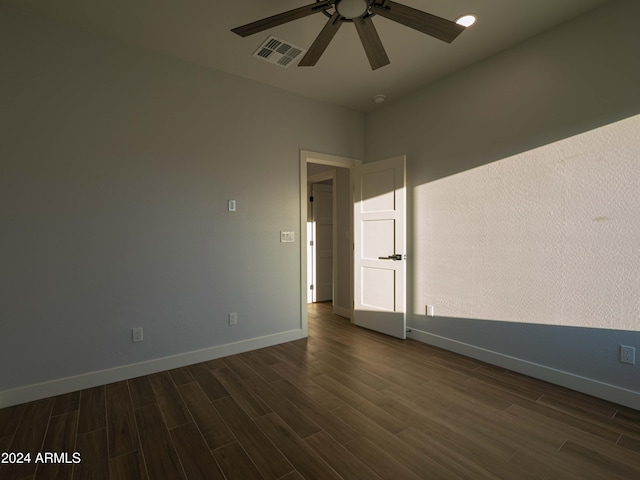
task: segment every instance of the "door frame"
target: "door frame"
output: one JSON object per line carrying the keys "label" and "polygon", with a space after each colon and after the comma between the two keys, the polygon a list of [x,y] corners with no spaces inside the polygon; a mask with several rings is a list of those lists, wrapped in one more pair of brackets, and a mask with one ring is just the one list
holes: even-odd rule
{"label": "door frame", "polygon": [[[314,163],[342,168],[346,168],[352,171],[356,167],[362,164],[362,160],[305,150],[300,150],[300,263],[301,267],[300,278],[300,312],[302,336],[307,338],[308,334],[307,293],[306,289],[307,281],[307,230],[306,226],[307,220],[307,200],[308,196],[307,181],[307,163]],[[350,297],[349,301],[350,305],[350,318],[353,319],[353,250],[350,248]],[[353,232],[353,209],[351,204],[350,209],[350,231]],[[351,178],[351,185],[353,185],[353,178]]]}

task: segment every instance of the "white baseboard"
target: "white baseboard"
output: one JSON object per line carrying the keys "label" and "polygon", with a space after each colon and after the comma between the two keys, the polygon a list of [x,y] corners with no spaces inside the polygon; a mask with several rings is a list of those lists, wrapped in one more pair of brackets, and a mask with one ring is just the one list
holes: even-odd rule
{"label": "white baseboard", "polygon": [[97,386],[138,377],[198,363],[279,344],[304,338],[302,330],[296,329],[284,332],[203,349],[109,369],[59,379],[0,392],[0,408],[59,395]]}
{"label": "white baseboard", "polygon": [[625,406],[640,410],[640,393],[556,369],[499,353],[416,329],[411,328],[406,337],[482,361],[535,378]]}

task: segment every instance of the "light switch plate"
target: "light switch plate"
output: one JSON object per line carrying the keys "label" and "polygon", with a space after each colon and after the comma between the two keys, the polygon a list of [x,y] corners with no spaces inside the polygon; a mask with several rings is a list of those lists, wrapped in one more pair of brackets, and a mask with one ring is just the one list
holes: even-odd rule
{"label": "light switch plate", "polygon": [[288,231],[281,231],[280,234],[280,239],[281,243],[291,243],[295,241],[295,237],[294,232]]}
{"label": "light switch plate", "polygon": [[233,212],[237,211],[236,210],[236,200],[229,200],[228,203],[228,211]]}

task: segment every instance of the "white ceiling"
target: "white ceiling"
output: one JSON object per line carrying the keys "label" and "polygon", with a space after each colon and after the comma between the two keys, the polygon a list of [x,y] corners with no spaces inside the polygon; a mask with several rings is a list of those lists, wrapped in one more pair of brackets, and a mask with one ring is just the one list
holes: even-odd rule
{"label": "white ceiling", "polygon": [[588,11],[611,0],[395,0],[413,7],[452,20],[466,13],[475,13],[480,20],[465,31],[450,45],[379,16],[372,18],[392,64],[372,72],[353,24],[343,25],[316,66],[283,68],[253,57],[253,52],[270,34],[307,49],[328,20],[321,12],[243,39],[231,32],[232,28],[311,3],[315,0],[231,0],[0,0],[0,5],[4,4],[46,15],[93,32],[108,36],[128,44],[149,49],[172,57],[259,81],[291,92],[364,112],[375,109],[373,95],[383,93],[391,101],[426,84],[496,53]]}

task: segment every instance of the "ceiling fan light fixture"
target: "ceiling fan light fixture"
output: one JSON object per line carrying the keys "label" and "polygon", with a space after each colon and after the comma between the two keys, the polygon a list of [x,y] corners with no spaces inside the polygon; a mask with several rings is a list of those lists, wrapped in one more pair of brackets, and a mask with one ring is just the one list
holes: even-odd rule
{"label": "ceiling fan light fixture", "polygon": [[342,17],[346,19],[351,19],[360,17],[364,15],[368,10],[369,6],[369,2],[366,0],[336,0],[335,8]]}
{"label": "ceiling fan light fixture", "polygon": [[457,19],[455,23],[456,23],[465,27],[469,27],[474,24],[475,24],[477,20],[477,16],[472,14],[465,14]]}
{"label": "ceiling fan light fixture", "polygon": [[[378,15],[447,43],[453,41],[467,28],[452,21],[391,0],[317,0],[313,3],[261,19],[230,30],[243,38],[295,20],[319,13],[330,18],[298,64],[303,67],[315,65],[343,23],[352,23],[364,48],[372,70],[387,66],[390,62],[374,23],[371,17]],[[466,18],[476,19],[474,15]],[[459,18],[459,22],[465,21]]]}

